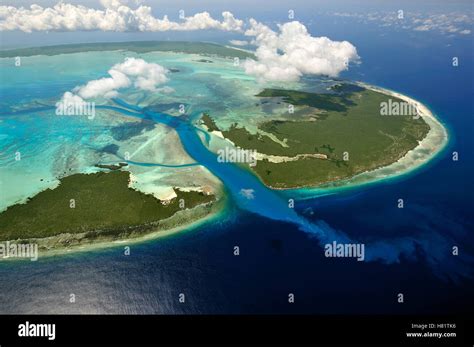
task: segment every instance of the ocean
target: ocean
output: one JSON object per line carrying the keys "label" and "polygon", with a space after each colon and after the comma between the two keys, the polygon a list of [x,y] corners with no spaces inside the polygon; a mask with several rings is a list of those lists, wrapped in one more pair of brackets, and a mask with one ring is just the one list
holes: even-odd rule
{"label": "ocean", "polygon": [[[390,253],[394,247],[402,251],[398,262],[385,261],[358,262],[354,259],[326,258],[317,238],[294,224],[267,218],[241,209],[231,202],[223,219],[206,223],[198,227],[165,237],[131,245],[131,254],[125,257],[122,246],[43,258],[36,261],[10,261],[0,263],[0,313],[148,313],[167,314],[246,313],[381,314],[432,313],[442,314],[472,312],[474,241],[472,215],[474,186],[470,176],[473,171],[473,84],[474,68],[469,62],[473,61],[472,39],[461,37],[440,37],[429,32],[422,37],[409,32],[353,31],[343,38],[355,43],[362,62],[343,74],[343,78],[361,81],[398,91],[420,101],[429,107],[449,130],[449,146],[431,162],[416,171],[396,178],[311,199],[297,202],[296,211],[318,225],[325,225],[354,239],[380,243]],[[57,88],[69,89],[78,83],[72,77]],[[459,247],[459,255],[454,259],[450,252],[453,245]],[[453,55],[459,57],[460,65],[454,68],[451,63]],[[25,85],[34,93],[35,78]],[[404,209],[397,209],[398,198],[404,198]],[[399,293],[404,294],[404,304],[396,302]],[[452,161],[453,151],[459,152],[459,161]],[[294,294],[294,303],[288,303],[288,294]],[[179,294],[185,294],[185,303],[179,301]],[[239,255],[234,255],[234,246],[239,246]],[[337,39],[340,33],[334,30],[332,38]],[[76,302],[71,302],[72,293]]]}

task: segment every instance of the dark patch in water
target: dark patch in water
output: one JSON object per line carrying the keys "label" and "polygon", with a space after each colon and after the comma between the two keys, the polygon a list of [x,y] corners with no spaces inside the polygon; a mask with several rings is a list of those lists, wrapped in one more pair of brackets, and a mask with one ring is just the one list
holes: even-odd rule
{"label": "dark patch in water", "polygon": [[111,133],[113,138],[118,141],[123,141],[131,138],[135,136],[139,135],[144,131],[152,130],[154,127],[154,123],[144,120],[137,122],[129,123],[112,128]]}
{"label": "dark patch in water", "polygon": [[115,144],[111,144],[102,148],[102,151],[106,153],[114,154],[118,154],[117,153],[120,147]]}

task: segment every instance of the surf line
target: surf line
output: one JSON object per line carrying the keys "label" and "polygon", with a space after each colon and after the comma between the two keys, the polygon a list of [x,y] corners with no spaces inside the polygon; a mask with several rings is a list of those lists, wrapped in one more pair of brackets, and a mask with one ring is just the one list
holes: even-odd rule
{"label": "surf line", "polygon": [[[311,221],[296,212],[294,208],[290,208],[288,197],[281,193],[265,186],[253,173],[240,167],[234,163],[224,162],[218,162],[217,155],[208,149],[204,144],[195,125],[190,123],[189,117],[174,116],[159,112],[155,112],[146,107],[141,109],[135,105],[129,108],[138,117],[155,121],[169,126],[175,129],[185,150],[196,162],[205,167],[222,182],[228,192],[238,208],[270,219],[298,225],[299,229],[307,233],[310,237],[314,237],[322,248],[327,250],[327,245],[347,245],[365,250],[363,254],[354,259],[364,259],[365,262],[380,261],[386,264],[398,263],[402,255],[407,256],[416,255],[416,245],[423,241],[412,238],[381,239],[372,241],[368,244],[361,244],[344,233],[331,227],[323,221]],[[431,254],[431,258],[441,259],[445,256],[441,254]],[[122,108],[127,108],[128,104],[121,99],[118,103]],[[449,273],[452,269],[448,266],[440,272]],[[341,256],[336,251],[336,257]],[[439,272],[441,269],[433,269]],[[347,257],[344,252],[342,256]]]}
{"label": "surf line", "polygon": [[[225,162],[219,163],[217,159],[217,155],[208,149],[202,142],[209,143],[210,134],[204,134],[204,142],[198,134],[203,133],[207,133],[192,123],[198,116],[197,111],[193,112],[194,116],[173,116],[165,113],[155,112],[149,107],[142,107],[131,105],[122,100],[112,99],[119,106],[105,105],[97,105],[96,108],[112,110],[125,115],[164,124],[175,129],[185,150],[196,163],[182,164],[188,166],[201,165],[208,169],[212,174],[222,181],[238,208],[267,218],[298,225],[299,229],[316,238],[323,249],[328,244],[356,244],[343,232],[332,228],[323,221],[311,221],[296,212],[294,208],[290,208],[287,194],[267,188],[251,171],[243,169],[234,163]],[[370,244],[365,244],[365,261],[381,261],[387,264],[399,262],[401,256],[417,256],[417,245],[421,245],[427,251],[424,240],[412,237],[373,240]],[[456,267],[450,266],[451,263],[443,263],[444,253],[440,252],[436,254],[430,253],[429,263],[436,265],[435,272],[441,272],[442,277],[452,277],[461,272],[457,266],[470,266],[474,260],[470,258],[466,261],[456,262]],[[4,112],[0,114],[11,115],[54,110],[56,106],[45,106]],[[136,162],[137,165],[154,166],[170,166],[166,164],[140,163]],[[446,264],[443,269],[439,269],[439,263]],[[455,275],[449,273],[454,269]]]}
{"label": "surf line", "polygon": [[267,218],[296,224],[305,231],[317,236],[321,242],[329,236],[332,243],[335,237],[338,242],[348,239],[343,235],[337,238],[337,233],[324,231],[321,227],[310,222],[304,217],[299,215],[293,208],[289,207],[288,200],[277,192],[267,187],[252,173],[239,167],[236,163],[219,162],[216,154],[210,151],[203,143],[195,126],[189,123],[188,117],[173,116],[162,112],[155,112],[146,107],[140,109],[139,107],[118,99],[112,99],[122,108],[128,108],[141,118],[147,119],[170,126],[175,129],[186,152],[195,160],[197,165],[201,165],[205,167],[214,175],[221,180],[237,204],[240,208]]}

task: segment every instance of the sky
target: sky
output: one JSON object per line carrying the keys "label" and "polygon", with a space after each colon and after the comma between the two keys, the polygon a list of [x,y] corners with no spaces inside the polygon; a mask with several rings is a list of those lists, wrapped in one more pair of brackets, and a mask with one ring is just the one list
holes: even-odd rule
{"label": "sky", "polygon": [[[63,0],[59,3],[55,0],[12,1],[0,0],[0,45],[2,49],[32,46],[71,43],[117,41],[170,40],[210,41],[253,49],[256,53],[256,59],[244,62],[245,71],[262,81],[297,81],[304,75],[323,75],[336,76],[361,60],[355,41],[360,41],[366,35],[380,37],[399,32],[404,33],[405,40],[411,38],[416,46],[440,36],[446,39],[473,41],[474,3],[470,1],[380,1],[372,0],[358,1],[348,0],[328,2],[307,0],[260,2],[252,0],[231,1],[219,0],[194,1],[172,0]],[[123,78],[118,70],[110,79],[104,82],[121,85]]]}
{"label": "sky", "polygon": [[[187,0],[138,0],[138,6],[136,0],[121,0],[128,2],[127,6],[133,9],[139,6],[150,6],[153,17],[162,18],[165,14],[171,20],[179,22],[179,11],[183,10],[186,16],[190,16],[199,12],[208,11],[213,18],[220,19],[222,11],[229,11],[236,17],[246,22],[251,18],[255,18],[263,23],[275,25],[289,20],[287,11],[294,10],[294,19],[306,24],[311,23],[324,22],[325,17],[333,17],[332,19],[352,18],[361,21],[366,21],[370,24],[392,25],[397,23],[401,26],[405,23],[414,27],[423,27],[422,21],[415,26],[412,20],[430,20],[429,16],[437,15],[430,27],[425,25],[425,29],[432,31],[445,24],[445,29],[462,15],[466,16],[468,22],[455,22],[455,28],[459,27],[460,31],[472,28],[474,1],[446,1],[442,0],[416,1],[407,0],[395,1],[366,0],[318,1],[299,0],[287,1],[278,0],[269,2],[249,0],[230,1],[220,0],[191,1]],[[186,32],[146,33],[138,36],[134,31],[123,33],[113,33],[100,31],[94,32],[69,32],[69,35],[48,32],[25,35],[14,31],[0,30],[2,48],[33,45],[37,42],[69,42],[96,41],[102,39],[110,40],[145,39],[156,37],[163,40],[173,36],[182,39],[190,39],[198,35],[190,31]],[[0,6],[28,7],[34,4],[44,7],[52,7],[60,0],[0,0]],[[119,0],[63,0],[63,2],[75,5],[80,5],[99,10],[105,7],[100,3],[106,1],[111,2]],[[212,40],[223,35],[219,32],[213,31],[199,34],[201,38]],[[404,10],[405,21],[389,21],[391,16],[396,16],[399,10]],[[226,35],[232,38],[242,36],[235,32],[231,32]],[[447,20],[440,19],[439,15],[447,15]],[[0,11],[0,23],[5,20]]]}

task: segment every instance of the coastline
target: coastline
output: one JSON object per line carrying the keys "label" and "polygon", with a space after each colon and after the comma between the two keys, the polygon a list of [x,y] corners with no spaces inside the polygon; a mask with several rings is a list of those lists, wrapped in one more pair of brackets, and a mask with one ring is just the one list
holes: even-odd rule
{"label": "coastline", "polygon": [[374,184],[408,174],[420,168],[429,163],[439,154],[444,150],[449,142],[449,135],[447,129],[428,107],[420,102],[408,96],[392,90],[357,81],[356,84],[368,89],[398,98],[411,104],[415,104],[419,112],[420,117],[427,123],[430,128],[428,133],[419,143],[416,147],[409,151],[402,157],[394,163],[361,173],[347,179],[335,181],[318,186],[309,186],[284,189],[278,188],[272,188],[283,192],[287,194],[297,194],[299,200],[309,199],[324,195],[334,194],[340,191],[356,188],[361,186]]}
{"label": "coastline", "polygon": [[[101,238],[100,241],[88,239],[84,242],[73,245],[68,247],[64,246],[57,246],[47,249],[41,248],[44,244],[51,240],[56,241],[68,234],[61,234],[49,238],[31,239],[25,240],[31,243],[39,240],[38,251],[38,258],[47,258],[51,257],[90,251],[99,250],[142,243],[153,240],[174,235],[183,232],[188,232],[207,223],[220,219],[225,212],[228,204],[227,198],[223,193],[218,200],[211,204],[203,204],[178,212],[174,215],[164,220],[159,221],[157,227],[167,223],[171,225],[161,230],[157,229],[150,231],[138,236],[131,236],[132,234],[122,239],[116,239],[105,237]],[[23,258],[14,257],[10,258],[1,258],[0,262],[31,261],[29,258]],[[191,220],[181,223],[175,219],[185,218],[185,219],[191,217]],[[20,240],[10,240],[11,244]]]}
{"label": "coastline", "polygon": [[[427,107],[418,101],[400,93],[379,87],[370,85],[360,82],[355,82],[363,87],[401,99],[407,102],[416,104],[422,118],[429,126],[428,134],[422,139],[416,147],[409,151],[396,162],[370,171],[364,172],[347,179],[335,181],[317,187],[282,188],[267,188],[277,190],[283,194],[290,194],[300,200],[308,199],[336,193],[340,191],[383,181],[409,173],[427,164],[448,145],[448,131]],[[78,243],[69,246],[59,241],[69,234],[62,234],[55,236],[48,240],[44,239],[29,239],[29,243],[37,241],[42,248],[39,253],[41,257],[47,257],[57,255],[115,247],[143,242],[176,234],[179,232],[191,230],[213,220],[219,219],[224,213],[228,197],[223,189],[218,199],[205,214],[202,210],[205,205],[199,205],[192,209],[181,211],[165,220],[159,222],[155,228],[141,234],[132,232],[121,239],[104,236],[93,239],[72,239]],[[3,260],[26,260],[19,258],[0,259]],[[164,228],[158,231],[162,224],[166,224]]]}

